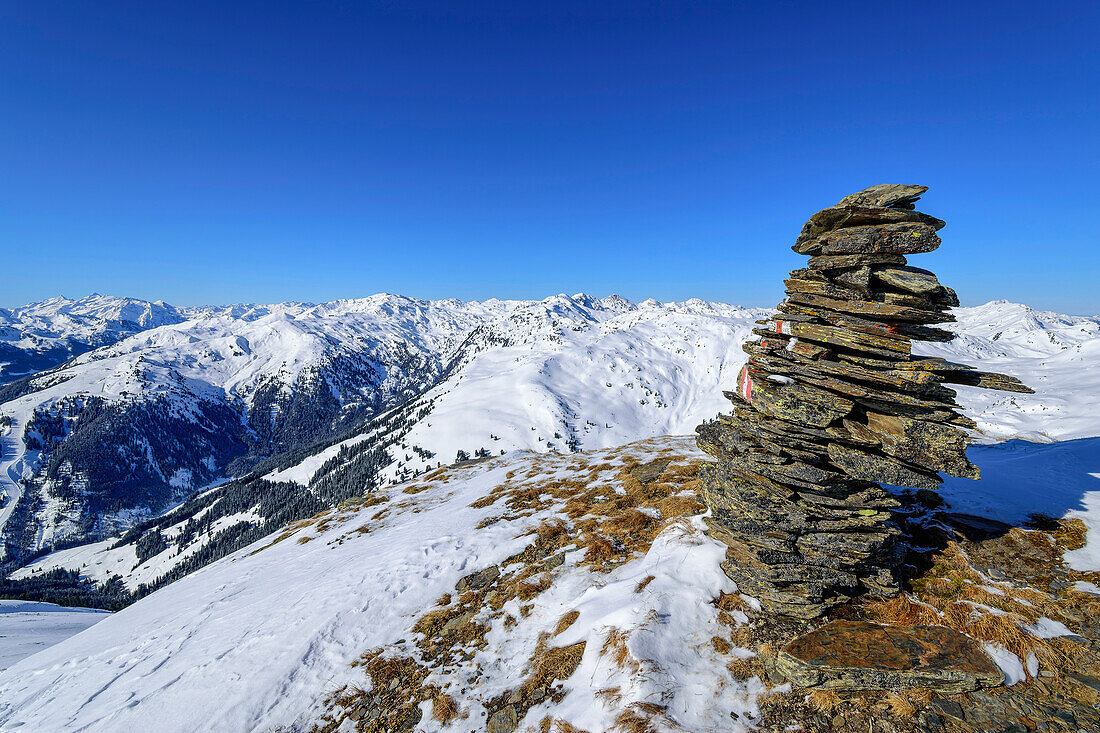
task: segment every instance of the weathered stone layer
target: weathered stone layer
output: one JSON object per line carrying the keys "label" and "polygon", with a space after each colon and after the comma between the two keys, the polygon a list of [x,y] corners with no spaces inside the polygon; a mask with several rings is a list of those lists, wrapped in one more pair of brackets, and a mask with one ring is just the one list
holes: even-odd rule
{"label": "weathered stone layer", "polygon": [[936,250],[943,221],[913,210],[925,186],[882,185],[866,189],[810,217],[793,248],[810,257],[809,267],[793,271],[785,282],[788,295],[773,318],[758,322],[757,340],[745,345],[749,359],[731,392],[732,412],[698,427],[698,445],[717,461],[701,471],[711,533],[730,547],[724,567],[740,588],[777,613],[810,619],[862,592],[890,593],[897,589],[891,573],[905,552],[890,513],[898,504],[878,483],[921,489],[937,489],[941,472],[976,479],[980,472],[965,456],[970,420],[958,412],[951,383],[1022,392],[1031,391],[1011,376],[978,372],[964,365],[912,355],[912,340],[947,341],[954,334],[932,326],[955,320],[947,310],[959,304],[957,295],[927,270],[909,266],[905,256]]}

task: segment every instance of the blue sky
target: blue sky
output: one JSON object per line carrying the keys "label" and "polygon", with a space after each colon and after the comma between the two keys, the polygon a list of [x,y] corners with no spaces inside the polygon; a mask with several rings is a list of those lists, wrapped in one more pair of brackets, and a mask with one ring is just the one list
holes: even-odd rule
{"label": "blue sky", "polygon": [[1100,7],[1096,3],[574,2],[280,2],[80,3],[27,0],[0,4],[0,306],[96,291],[183,304],[335,299],[385,291],[432,298],[538,297],[576,291],[668,300],[696,297],[771,306],[782,298],[782,278],[801,261],[788,247],[809,214],[864,186],[888,181],[930,185],[922,209],[948,221],[941,250],[910,261],[937,272],[970,305],[1001,297],[1074,313],[1100,313],[1100,246],[1096,225],[1100,119]]}

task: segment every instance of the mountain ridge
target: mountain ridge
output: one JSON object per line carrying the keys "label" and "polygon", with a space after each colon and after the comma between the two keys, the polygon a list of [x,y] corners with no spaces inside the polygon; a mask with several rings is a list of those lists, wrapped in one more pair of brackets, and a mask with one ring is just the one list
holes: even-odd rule
{"label": "mountain ridge", "polygon": [[[653,435],[686,433],[724,407],[720,387],[731,384],[745,357],[739,346],[767,311],[694,299],[672,304],[576,295],[533,301],[486,301],[465,312],[463,301],[422,301],[389,295],[268,312],[253,306],[207,314],[131,336],[39,377],[45,386],[0,406],[15,422],[0,439],[0,477],[12,491],[13,443],[27,435],[26,419],[45,403],[54,411],[35,423],[60,441],[21,466],[42,504],[23,524],[34,531],[7,538],[33,537],[16,564],[26,563],[37,553],[73,544],[15,574],[20,578],[52,568],[75,569],[99,585],[117,576],[128,592],[144,593],[281,526],[348,498],[423,473],[461,458],[524,449],[547,453],[606,448]],[[957,310],[959,339],[945,344],[920,344],[919,351],[1018,375],[1037,388],[1037,395],[994,395],[960,387],[960,400],[979,423],[981,442],[1016,437],[1042,441],[1097,435],[1096,380],[1085,366],[1100,353],[1100,321],[1046,313],[1018,304],[998,302]],[[73,476],[81,476],[79,459],[64,467],[73,433],[91,446],[116,434],[80,428],[79,406],[68,407],[83,379],[91,397],[114,403],[112,423],[144,437],[138,443],[162,491],[142,507],[80,515],[72,508]],[[178,449],[177,432],[197,441],[199,424],[219,430],[241,456],[258,445],[269,449],[243,462],[201,446]],[[378,362],[357,361],[362,349],[313,372],[319,354],[369,341]],[[217,485],[230,464],[239,466],[239,477]],[[173,462],[180,452],[214,462]],[[162,415],[172,416],[169,428],[157,428]],[[1,510],[11,515],[18,503],[11,500]],[[154,416],[125,420],[142,409]],[[173,440],[156,442],[165,430]]]}

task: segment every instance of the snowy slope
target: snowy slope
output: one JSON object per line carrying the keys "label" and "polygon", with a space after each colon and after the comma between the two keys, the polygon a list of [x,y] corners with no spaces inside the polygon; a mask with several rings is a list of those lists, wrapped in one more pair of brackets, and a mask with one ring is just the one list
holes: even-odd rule
{"label": "snowy slope", "polygon": [[[681,465],[699,456],[688,439],[667,439],[617,450],[561,457],[517,453],[392,489],[363,509],[349,508],[287,534],[283,541],[258,543],[176,583],[0,675],[0,729],[158,730],[162,731],[308,729],[326,709],[325,696],[345,684],[365,685],[363,673],[349,665],[363,652],[385,645],[395,653],[416,654],[414,621],[466,575],[504,562],[533,542],[524,532],[556,517],[568,522],[564,498],[545,502],[533,512],[506,510],[507,493],[494,505],[486,501],[510,486],[512,475],[549,486],[566,478],[582,479],[613,493],[625,491],[615,478],[623,462],[665,455]],[[578,611],[576,623],[554,640],[555,647],[586,643],[578,671],[564,682],[564,699],[535,706],[526,716],[530,722],[549,714],[589,730],[607,730],[617,713],[636,702],[662,700],[668,717],[692,730],[744,730],[744,723],[731,723],[730,710],[751,717],[764,686],[757,678],[738,680],[729,673],[710,641],[729,632],[710,601],[733,587],[718,567],[724,548],[703,534],[699,518],[669,522],[649,545],[605,572],[583,566],[584,549],[565,547],[563,564],[548,572],[546,586],[522,615],[515,600],[496,612],[483,608],[489,643],[467,663],[436,671],[436,682],[459,696],[470,674],[479,677],[474,689],[462,696],[468,717],[454,721],[453,730],[484,730],[488,701],[524,679],[525,664],[566,611]],[[623,629],[630,655],[646,664],[646,674],[625,674],[600,651],[611,629]],[[610,706],[596,702],[595,689],[617,686],[623,699]],[[426,715],[418,730],[439,730],[439,724]]]}
{"label": "snowy slope", "polygon": [[[0,730],[157,730],[300,731],[358,714],[357,689],[385,696],[387,678],[371,678],[370,659],[405,663],[400,690],[422,700],[416,731],[484,731],[488,717],[536,675],[541,649],[579,649],[574,669],[556,684],[554,696],[526,699],[516,716],[522,731],[548,717],[587,730],[612,730],[623,715],[636,714],[647,730],[742,731],[754,726],[768,684],[736,662],[753,656],[735,643],[751,600],[733,595],[734,588],[719,568],[725,548],[705,535],[699,518],[645,506],[634,510],[654,519],[653,539],[609,562],[591,558],[575,529],[584,523],[598,533],[621,519],[602,507],[635,491],[622,472],[631,465],[670,458],[659,480],[670,484],[670,497],[686,497],[695,487],[677,472],[701,457],[688,438],[658,438],[617,449],[567,455],[520,452],[426,476],[287,528],[132,605],[91,628],[0,673]],[[986,476],[981,482],[950,481],[944,491],[954,510],[1018,519],[1032,511],[1056,511],[1083,519],[1090,530],[1086,547],[1065,556],[1072,568],[1100,569],[1100,476],[1096,438],[1059,445],[1018,442],[970,450]],[[465,591],[475,609],[466,616],[457,589],[460,579],[496,566],[501,574],[485,590]],[[433,716],[432,697],[446,693],[456,701],[459,715],[446,726]],[[1057,493],[1041,488],[1053,462],[1058,468]],[[431,614],[472,633],[438,631]],[[555,534],[544,535],[530,530],[566,527],[566,539],[554,546]]]}
{"label": "snowy slope", "polygon": [[0,670],[6,669],[19,661],[66,639],[107,617],[110,613],[96,609],[64,607],[49,603],[12,600],[0,600]]}
{"label": "snowy slope", "polygon": [[739,346],[749,337],[754,323],[768,311],[699,301],[663,304],[652,301],[636,307],[614,302],[602,308],[586,306],[581,298],[556,297],[522,307],[474,332],[457,355],[461,367],[420,399],[423,404],[432,403],[431,414],[414,425],[404,442],[431,450],[438,458],[424,460],[413,453],[399,468],[421,470],[452,461],[460,449],[472,455],[481,447],[492,453],[517,449],[569,451],[570,447],[585,449],[614,446],[647,436],[691,433],[699,422],[727,407],[718,385],[732,383],[746,356]]}
{"label": "snowy slope", "polygon": [[999,300],[977,307],[953,309],[958,322],[946,325],[957,334],[956,340],[945,343],[916,343],[913,352],[937,356],[1017,377],[1036,391],[1033,395],[1006,393],[968,387],[957,387],[960,403],[976,421],[985,441],[1018,438],[1041,442],[1100,436],[1100,353],[1100,319],[1068,316],[1034,310],[1025,305]]}

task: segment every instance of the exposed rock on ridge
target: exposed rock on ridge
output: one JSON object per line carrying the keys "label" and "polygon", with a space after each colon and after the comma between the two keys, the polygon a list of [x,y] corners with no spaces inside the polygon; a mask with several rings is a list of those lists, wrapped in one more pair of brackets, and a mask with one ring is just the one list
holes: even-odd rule
{"label": "exposed rock on ridge", "polygon": [[710,532],[730,547],[724,568],[744,592],[757,597],[770,611],[799,618],[812,618],[864,591],[891,594],[898,589],[892,572],[905,552],[890,513],[898,504],[878,482],[933,491],[942,483],[938,473],[977,479],[980,471],[966,457],[967,429],[975,424],[959,412],[949,382],[1017,392],[1032,391],[1011,376],[974,371],[966,365],[912,355],[911,340],[948,341],[955,335],[934,325],[954,321],[948,309],[959,304],[956,294],[928,271],[908,266],[905,256],[936,250],[943,221],[913,210],[926,186],[882,185],[862,190],[811,216],[792,248],[810,257],[809,267],[792,271],[785,281],[787,297],[773,318],[758,322],[757,340],[744,345],[750,359],[738,376],[736,392],[726,392],[734,410],[698,427],[698,445],[717,460],[702,471],[704,498],[711,510]]}

